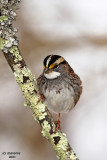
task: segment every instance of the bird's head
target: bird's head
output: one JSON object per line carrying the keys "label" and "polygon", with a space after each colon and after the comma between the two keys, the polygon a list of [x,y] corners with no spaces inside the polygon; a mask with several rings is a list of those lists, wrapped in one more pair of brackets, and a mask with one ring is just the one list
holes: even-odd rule
{"label": "bird's head", "polygon": [[62,57],[58,55],[49,55],[44,59],[43,63],[44,69],[44,73],[43,71],[44,76],[48,79],[54,79],[60,76],[62,71],[61,70],[61,65],[66,63],[65,59]]}

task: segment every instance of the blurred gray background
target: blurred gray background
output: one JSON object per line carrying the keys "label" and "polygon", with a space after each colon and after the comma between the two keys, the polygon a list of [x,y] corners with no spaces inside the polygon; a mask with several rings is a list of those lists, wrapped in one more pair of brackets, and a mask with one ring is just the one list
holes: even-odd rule
{"label": "blurred gray background", "polygon": [[[70,113],[62,115],[61,122],[62,131],[66,133],[69,142],[78,156],[80,160],[107,160],[107,0],[77,0],[79,1],[71,0],[46,0],[35,0],[29,1],[23,0],[17,15],[17,20],[15,23],[16,28],[18,28],[18,36],[20,43],[20,50],[28,66],[32,71],[36,78],[42,73],[43,67],[42,63],[45,56],[49,54],[58,54],[64,57],[75,71],[81,78],[83,83],[83,93],[78,104],[76,106]],[[56,156],[50,144],[41,134],[41,127],[33,120],[32,113],[29,107],[24,107],[24,98],[15,80],[14,76],[3,55],[0,51],[0,125],[0,160],[6,160],[10,159],[7,155],[3,155],[2,152],[21,152],[20,156],[16,155],[16,160],[57,160]]]}

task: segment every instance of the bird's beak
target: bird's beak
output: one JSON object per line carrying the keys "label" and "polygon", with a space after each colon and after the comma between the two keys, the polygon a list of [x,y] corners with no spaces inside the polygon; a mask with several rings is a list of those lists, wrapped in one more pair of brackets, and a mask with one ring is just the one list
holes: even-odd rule
{"label": "bird's beak", "polygon": [[44,70],[45,73],[48,72],[49,68],[47,66]]}

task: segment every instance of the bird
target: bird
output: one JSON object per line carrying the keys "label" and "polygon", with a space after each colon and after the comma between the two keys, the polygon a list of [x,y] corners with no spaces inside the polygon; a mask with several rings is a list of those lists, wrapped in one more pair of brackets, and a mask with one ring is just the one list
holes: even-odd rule
{"label": "bird", "polygon": [[81,81],[79,76],[77,75],[68,63],[62,56],[58,55],[49,55],[45,57],[43,63],[43,68],[44,66],[43,72],[37,79],[37,86],[39,90],[39,92],[42,98],[44,97],[47,108],[51,111],[58,114],[58,119],[56,123],[56,130],[59,129],[60,129],[60,113],[66,113],[70,111],[70,110],[74,108],[78,101],[82,92],[82,81]]}

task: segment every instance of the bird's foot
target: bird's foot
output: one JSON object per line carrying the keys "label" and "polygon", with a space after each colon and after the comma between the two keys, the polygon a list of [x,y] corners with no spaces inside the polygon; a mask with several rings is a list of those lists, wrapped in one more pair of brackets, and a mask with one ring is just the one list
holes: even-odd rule
{"label": "bird's foot", "polygon": [[41,94],[39,99],[38,102],[39,103],[41,101],[45,101],[46,98],[45,98],[43,94]]}
{"label": "bird's foot", "polygon": [[56,122],[56,132],[59,128],[59,131],[61,129],[60,125],[60,121],[56,121],[55,124]]}
{"label": "bird's foot", "polygon": [[56,123],[56,132],[59,128],[59,131],[61,129],[60,124],[60,114],[59,112],[58,119],[55,123]]}

